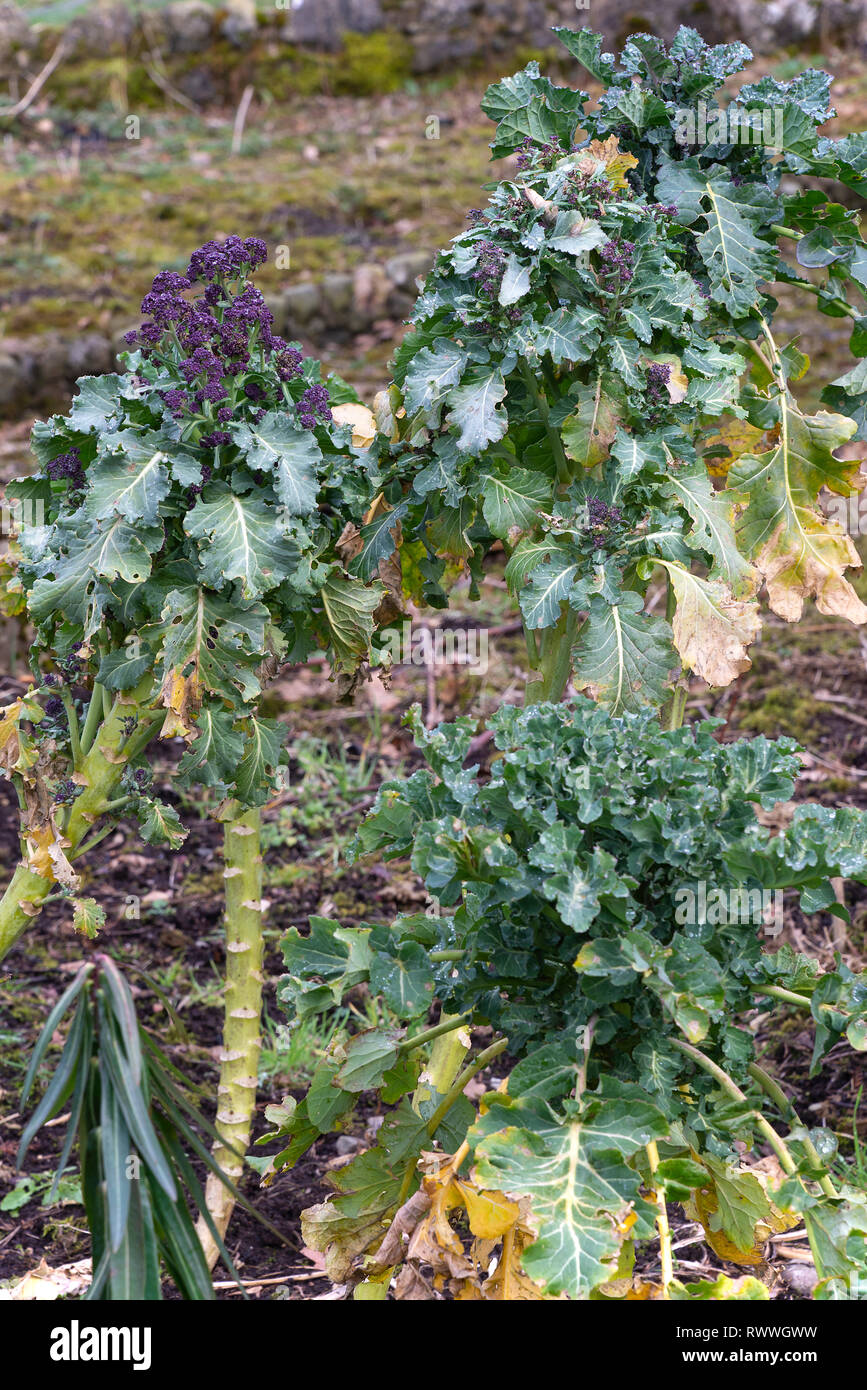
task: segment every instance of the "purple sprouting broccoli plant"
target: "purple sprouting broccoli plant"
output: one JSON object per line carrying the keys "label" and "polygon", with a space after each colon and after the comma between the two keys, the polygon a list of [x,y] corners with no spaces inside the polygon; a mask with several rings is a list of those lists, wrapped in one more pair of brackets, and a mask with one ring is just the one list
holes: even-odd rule
{"label": "purple sprouting broccoli plant", "polygon": [[[185,272],[162,270],[141,303],[145,321],[129,336],[122,372],[82,379],[68,415],[37,424],[32,435],[37,471],[13,485],[11,495],[40,504],[44,525],[23,527],[15,545],[15,587],[37,634],[32,656],[39,687],[4,711],[0,739],[4,769],[17,785],[24,814],[22,861],[0,905],[0,957],[8,950],[58,885],[90,922],[96,909],[83,910],[76,861],[124,815],[134,815],[144,840],[179,847],[187,833],[176,806],[157,796],[143,753],[156,738],[184,740],[174,786],[209,788],[225,828],[229,981],[221,1094],[231,1094],[217,1158],[237,1178],[253,1109],[262,982],[260,808],[282,784],[285,726],[259,712],[262,689],[284,664],[326,651],[335,677],[348,692],[368,658],[375,627],[393,615],[364,526],[383,486],[369,449],[374,418],[339,377],[322,378],[319,365],[276,333],[273,315],[251,277],[267,256],[264,241],[233,236],[194,251]],[[233,1202],[217,1180],[207,1194],[217,1229],[224,1230]]]}

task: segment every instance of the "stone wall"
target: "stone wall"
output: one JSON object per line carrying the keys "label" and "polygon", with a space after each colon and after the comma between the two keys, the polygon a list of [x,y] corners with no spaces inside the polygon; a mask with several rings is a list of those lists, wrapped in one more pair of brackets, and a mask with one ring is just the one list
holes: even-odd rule
{"label": "stone wall", "polygon": [[[265,296],[275,319],[276,332],[290,340],[299,340],[311,354],[321,356],[326,343],[341,344],[370,333],[393,337],[396,327],[410,315],[417,293],[419,277],[425,276],[432,262],[433,252],[410,252],[394,256],[385,262],[360,264],[353,273],[333,274],[322,280],[297,283],[277,297]],[[79,377],[117,369],[116,354],[125,348],[121,331],[114,338],[91,332],[66,340],[51,335],[37,338],[0,340],[0,418],[17,418],[30,407],[46,410],[67,404],[71,388]]]}
{"label": "stone wall", "polygon": [[[227,43],[240,50],[267,42],[320,52],[339,51],[346,35],[370,36],[383,31],[408,40],[413,71],[426,72],[527,47],[544,48],[552,46],[551,25],[588,26],[603,33],[610,47],[617,47],[630,32],[643,29],[669,39],[680,23],[692,24],[711,42],[742,39],[759,52],[792,44],[844,41],[848,45],[867,43],[867,0],[694,0],[524,0],[276,0],[267,6],[252,0],[228,0],[216,7],[201,0],[175,0],[162,10],[141,11],[109,0],[93,5],[66,30],[83,55],[156,45],[170,56],[203,54],[210,45]],[[7,67],[46,41],[45,26],[33,25],[15,3],[0,2],[0,68]]]}

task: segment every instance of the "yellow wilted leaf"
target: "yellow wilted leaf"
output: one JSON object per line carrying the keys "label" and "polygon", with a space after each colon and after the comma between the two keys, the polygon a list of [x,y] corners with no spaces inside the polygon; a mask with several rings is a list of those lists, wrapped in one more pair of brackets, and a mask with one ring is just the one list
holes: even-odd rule
{"label": "yellow wilted leaf", "polygon": [[54,833],[50,825],[43,825],[34,828],[27,837],[28,865],[31,870],[41,877],[54,881],[55,877],[49,848],[54,842]]}
{"label": "yellow wilted leaf", "polygon": [[573,968],[577,971],[581,972],[593,966],[599,959],[598,953],[591,943],[587,942],[582,947],[577,956],[573,964]]}
{"label": "yellow wilted leaf", "polygon": [[846,618],[857,626],[867,622],[867,608],[842,572],[847,567],[860,568],[860,556],[851,538],[836,521],[829,520],[817,511],[813,513],[801,512],[799,519],[799,534],[794,538],[782,522],[756,557],[756,565],[763,572],[767,585],[769,604],[773,611],[790,623],[798,621],[802,615],[804,598],[814,596],[819,613]]}
{"label": "yellow wilted leaf", "polygon": [[637,1220],[637,1214],[634,1209],[628,1209],[620,1218],[616,1224],[616,1228],[619,1234],[626,1236],[631,1231]]}
{"label": "yellow wilted leaf", "polygon": [[704,1229],[707,1242],[711,1248],[720,1258],[736,1264],[750,1266],[762,1264],[763,1260],[760,1243],[755,1236],[755,1226],[752,1244],[747,1247],[738,1245],[719,1227],[718,1206],[718,1196],[715,1188],[712,1184],[694,1192],[693,1203],[696,1215]]}
{"label": "yellow wilted leaf", "polygon": [[490,1239],[503,1236],[519,1217],[520,1211],[518,1204],[508,1199],[502,1192],[480,1190],[472,1183],[457,1179],[454,1183],[454,1187],[461,1197],[466,1210],[471,1231],[475,1236]]}
{"label": "yellow wilted leaf", "polygon": [[753,599],[736,599],[724,580],[700,578],[676,563],[662,562],[669,574],[676,599],[676,608],[673,620],[673,632],[675,645],[685,664],[711,686],[719,688],[727,686],[752,665],[746,649],[757,637],[761,628],[761,618],[757,602]]}
{"label": "yellow wilted leaf", "polygon": [[[764,432],[745,420],[730,418],[716,432],[705,440],[704,447],[705,460],[708,472],[713,477],[725,478],[734,462],[743,454],[755,452],[764,438]],[[728,450],[728,455],[717,458],[709,458],[708,455],[723,449]]]}
{"label": "yellow wilted leaf", "polygon": [[70,842],[61,843],[55,827],[49,823],[34,826],[29,830],[25,841],[28,854],[28,867],[39,876],[67,887],[77,889],[79,885],[79,880],[72,865],[66,857],[65,848]]}
{"label": "yellow wilted leaf", "polygon": [[0,766],[9,774],[16,770],[20,770],[21,744],[19,722],[23,701],[18,699],[4,709],[0,729]]}
{"label": "yellow wilted leaf", "polygon": [[625,1292],[625,1301],[646,1301],[652,1299],[655,1293],[655,1285],[641,1280],[634,1280],[631,1287]]}
{"label": "yellow wilted leaf", "polygon": [[332,407],[332,419],[336,425],[349,424],[352,428],[352,443],[355,448],[368,449],[376,437],[376,421],[373,413],[365,406],[359,403],[346,403]]}
{"label": "yellow wilted leaf", "polygon": [[444,1183],[438,1175],[423,1178],[423,1187],[431,1201],[430,1209],[418,1224],[410,1239],[406,1254],[406,1259],[430,1265],[435,1272],[444,1272],[455,1278],[465,1278],[473,1274],[473,1267],[464,1252],[462,1242],[448,1220],[448,1213],[453,1207],[463,1205],[460,1195],[450,1175],[450,1166],[446,1165],[447,1178]]}
{"label": "yellow wilted leaf", "polygon": [[748,504],[736,524],[739,540],[766,580],[770,607],[789,622],[800,619],[805,599],[813,596],[820,613],[844,617],[856,624],[867,623],[867,609],[843,574],[847,566],[860,567],[861,560],[851,539],[838,522],[827,519],[817,504],[822,487],[840,496],[849,496],[863,488],[859,459],[837,459],[834,454],[856,432],[855,420],[825,411],[805,417],[790,398],[779,396],[780,431],[778,440],[764,454],[743,454],[729,471],[728,486]]}
{"label": "yellow wilted leaf", "polygon": [[201,706],[201,690],[197,676],[184,677],[178,670],[172,670],[165,676],[161,691],[161,700],[167,711],[166,717],[160,733],[160,738],[169,738],[179,736],[189,739],[193,731],[190,726],[194,715]]}
{"label": "yellow wilted leaf", "polygon": [[703,1162],[711,1174],[711,1182],[694,1192],[691,1202],[684,1204],[687,1215],[694,1215],[704,1227],[708,1243],[719,1257],[739,1265],[753,1266],[763,1263],[762,1247],[772,1233],[780,1233],[799,1223],[800,1217],[781,1212],[773,1203],[767,1192],[768,1176],[762,1169],[746,1168],[732,1170],[708,1155],[704,1155]]}
{"label": "yellow wilted leaf", "polygon": [[502,1250],[496,1268],[483,1284],[481,1295],[486,1301],[542,1301],[547,1299],[545,1293],[523,1270],[521,1262],[524,1248],[535,1236],[523,1226],[516,1225],[504,1236]]}
{"label": "yellow wilted leaf", "polygon": [[593,174],[601,163],[613,190],[628,189],[628,184],[625,175],[628,170],[637,166],[637,158],[629,153],[620,151],[618,137],[611,135],[604,141],[592,140],[586,148],[581,151],[575,166],[581,173]]}

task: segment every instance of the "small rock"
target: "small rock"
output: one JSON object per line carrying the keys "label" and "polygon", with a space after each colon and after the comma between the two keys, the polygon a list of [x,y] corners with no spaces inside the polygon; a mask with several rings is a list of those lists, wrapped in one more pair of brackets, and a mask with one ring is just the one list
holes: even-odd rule
{"label": "small rock", "polygon": [[174,53],[196,52],[205,46],[211,38],[214,22],[214,9],[204,0],[176,0],[165,8],[163,19],[163,26],[170,51]]}
{"label": "small rock", "polygon": [[322,298],[320,286],[313,282],[302,282],[291,287],[285,291],[283,299],[283,311],[289,325],[306,325],[318,311]]}
{"label": "small rock", "polygon": [[4,2],[0,7],[0,57],[5,57],[13,50],[35,43],[36,36],[18,5]]}
{"label": "small rock", "polygon": [[67,368],[69,376],[74,379],[84,375],[96,375],[111,369],[113,360],[113,345],[105,336],[94,334],[85,334],[70,343],[68,349]]}
{"label": "small rock", "polygon": [[195,104],[203,107],[211,105],[217,101],[219,94],[218,89],[211,70],[205,66],[196,66],[180,76],[177,82],[178,90],[182,92]]}
{"label": "small rock", "polygon": [[345,1135],[339,1135],[335,1144],[335,1148],[338,1155],[345,1155],[356,1152],[360,1143],[359,1139]]}
{"label": "small rock", "polygon": [[352,301],[355,312],[362,317],[363,326],[380,316],[387,299],[389,288],[389,278],[381,266],[374,263],[366,263],[357,267],[353,276],[353,290]]}
{"label": "small rock", "polygon": [[338,318],[348,313],[352,307],[354,290],[354,276],[347,274],[338,273],[329,275],[322,283],[321,289],[326,305]]}
{"label": "small rock", "polygon": [[60,339],[50,338],[44,343],[39,345],[38,352],[38,370],[40,378],[44,381],[57,382],[64,380],[67,376],[68,354],[68,346]]}
{"label": "small rock", "polygon": [[429,251],[414,251],[395,255],[385,262],[385,272],[394,286],[400,289],[416,291],[416,278],[427,275],[432,266],[434,257]]}
{"label": "small rock", "polygon": [[255,0],[225,0],[224,6],[225,16],[222,20],[220,28],[221,34],[237,47],[243,47],[256,34],[258,27],[257,10]]}
{"label": "small rock", "polygon": [[0,354],[0,408],[7,406],[18,400],[21,395],[23,384],[23,375],[18,364],[14,358],[5,354]]}
{"label": "small rock", "polygon": [[273,315],[274,323],[274,331],[281,336],[285,335],[286,321],[285,295],[281,294],[275,295],[266,293],[263,297],[267,307]]}
{"label": "small rock", "polygon": [[380,28],[384,21],[379,0],[290,0],[291,8],[283,34],[288,41],[333,49],[340,48],[343,33],[366,34]]}
{"label": "small rock", "polygon": [[810,1296],[818,1283],[818,1277],[815,1267],[811,1264],[796,1262],[787,1262],[782,1269],[782,1278],[794,1292],[804,1296]]}

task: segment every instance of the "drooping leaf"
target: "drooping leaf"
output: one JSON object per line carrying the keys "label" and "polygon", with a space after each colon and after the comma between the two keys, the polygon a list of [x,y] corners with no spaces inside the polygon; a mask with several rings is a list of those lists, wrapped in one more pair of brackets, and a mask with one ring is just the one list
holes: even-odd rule
{"label": "drooping leaf", "polygon": [[586,621],[578,636],[574,652],[575,685],[587,690],[613,713],[636,710],[645,705],[661,703],[666,678],[675,663],[670,627],[661,619],[644,613],[640,596],[627,591],[618,604],[609,605],[599,600],[592,604]]}
{"label": "drooping leaf", "polygon": [[854,423],[845,417],[824,412],[805,417],[787,397],[779,396],[780,434],[778,443],[761,455],[743,454],[729,469],[728,488],[747,495],[748,504],[736,526],[738,539],[766,580],[770,607],[789,622],[799,619],[805,598],[814,597],[820,612],[845,617],[858,624],[867,621],[867,609],[843,575],[848,566],[861,564],[853,543],[838,522],[827,520],[818,505],[818,494],[823,487],[845,496],[855,490],[858,461],[835,459],[834,454],[854,433]]}
{"label": "drooping leaf", "polygon": [[527,1194],[531,1199],[534,1218],[540,1234],[524,1251],[524,1269],[550,1294],[566,1293],[573,1298],[586,1298],[592,1289],[615,1273],[621,1246],[634,1225],[636,1209],[647,1208],[640,1195],[640,1178],[623,1160],[666,1130],[666,1121],[650,1104],[622,1101],[606,1108],[604,1123],[574,1121],[539,1134],[509,1127],[484,1139],[476,1150],[476,1170],[481,1180],[507,1192]]}
{"label": "drooping leaf", "polygon": [[751,666],[747,649],[758,636],[761,626],[761,618],[756,600],[736,598],[723,580],[704,579],[679,565],[663,561],[675,594],[676,608],[672,624],[675,645],[685,665],[713,687],[725,687]]}
{"label": "drooping leaf", "polygon": [[352,672],[368,654],[375,624],[374,615],[386,591],[381,583],[368,584],[334,570],[328,577],[319,594],[322,603],[324,633],[333,656],[334,669],[338,672]]}

